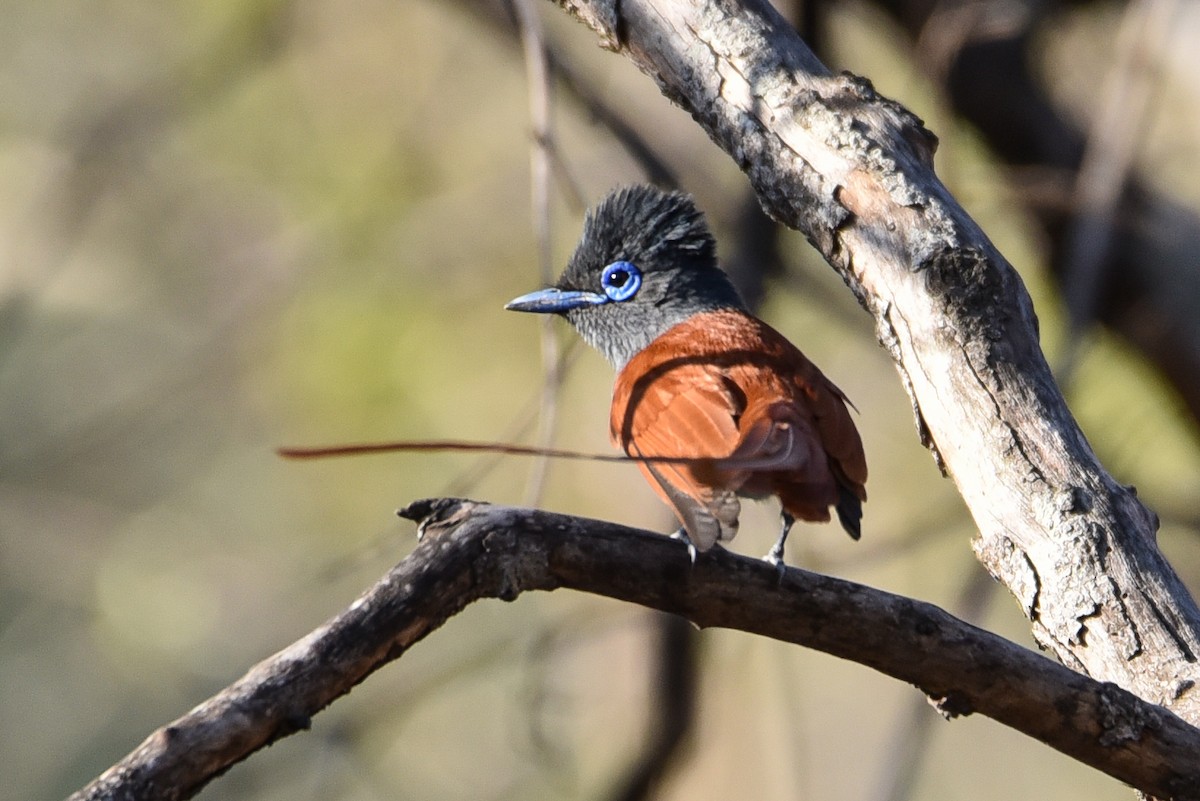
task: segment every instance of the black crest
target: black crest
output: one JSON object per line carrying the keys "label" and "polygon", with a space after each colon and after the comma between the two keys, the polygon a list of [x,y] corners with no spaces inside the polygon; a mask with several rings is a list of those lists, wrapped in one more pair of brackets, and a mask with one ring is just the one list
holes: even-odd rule
{"label": "black crest", "polygon": [[635,263],[645,272],[682,267],[716,267],[716,244],[703,216],[690,196],[680,192],[661,190],[651,186],[639,185],[620,189],[610,194],[587,214],[580,242],[559,283],[560,287],[583,288],[595,283],[594,273],[614,261],[625,260]]}

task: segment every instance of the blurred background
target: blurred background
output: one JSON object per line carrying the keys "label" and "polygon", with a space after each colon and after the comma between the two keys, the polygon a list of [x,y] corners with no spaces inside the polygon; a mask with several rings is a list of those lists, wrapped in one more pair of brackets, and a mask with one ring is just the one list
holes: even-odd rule
{"label": "blurred background", "polygon": [[[404,438],[536,440],[543,371],[539,321],[501,310],[505,300],[542,285],[532,206],[530,92],[509,8],[480,0],[37,3],[9,0],[0,27],[0,722],[0,800],[65,797],[148,735],[340,610],[414,546],[414,529],[392,511],[416,498],[447,493],[595,516],[668,532],[673,523],[632,466],[483,459],[452,454],[286,463],[272,453],[277,446]],[[694,632],[644,610],[563,591],[475,605],[315,719],[312,727],[237,766],[202,793],[208,799],[823,799],[1128,799],[1128,788],[983,718],[943,722],[914,689],[853,664],[734,632]],[[1191,587],[1200,586],[1200,332],[1200,6],[1183,2],[858,3],[781,5],[832,68],[856,71],[919,114],[939,137],[938,172],[1026,279],[1038,307],[1044,346],[1097,453],[1162,516],[1161,545]],[[866,315],[798,234],[776,230],[760,213],[736,167],[645,78],[550,3],[535,3],[556,65],[549,240],[555,266],[571,253],[584,205],[618,184],[671,175],[709,212],[726,262],[763,315],[797,342],[855,401],[872,471],[863,540],[854,544],[834,527],[801,527],[789,547],[790,562],[930,601],[1031,647],[1026,620],[972,558],[973,523],[916,438],[907,399]],[[559,324],[550,329],[567,365],[554,403],[556,444],[606,453],[610,368]],[[775,508],[752,505],[734,550],[764,554],[775,536]]]}

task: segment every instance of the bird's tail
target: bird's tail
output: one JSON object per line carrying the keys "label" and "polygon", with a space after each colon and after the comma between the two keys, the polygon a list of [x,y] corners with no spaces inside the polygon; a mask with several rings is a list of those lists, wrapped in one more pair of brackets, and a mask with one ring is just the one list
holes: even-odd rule
{"label": "bird's tail", "polygon": [[613,454],[598,454],[562,449],[520,445],[502,442],[480,442],[453,440],[416,440],[344,444],[325,446],[284,447],[275,449],[278,455],[287,459],[308,460],[322,458],[405,452],[474,452],[608,462],[628,462],[682,464],[704,464],[712,461],[711,457],[699,457]]}
{"label": "bird's tail", "polygon": [[861,536],[862,502],[852,489],[839,483],[839,497],[835,508],[840,523],[851,538],[857,541]]}

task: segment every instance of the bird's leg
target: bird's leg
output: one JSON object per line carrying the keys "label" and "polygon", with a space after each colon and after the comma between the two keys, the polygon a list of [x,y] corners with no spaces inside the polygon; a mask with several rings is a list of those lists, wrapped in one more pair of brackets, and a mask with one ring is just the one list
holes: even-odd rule
{"label": "bird's leg", "polygon": [[796,519],[784,509],[781,513],[781,530],[777,540],[764,559],[775,566],[781,581],[786,568],[784,560],[784,551],[785,543],[791,528]]}
{"label": "bird's leg", "polygon": [[697,557],[697,551],[695,547],[687,533],[685,528],[681,526],[677,531],[670,535],[671,538],[681,541],[686,545],[690,562],[694,564]]}

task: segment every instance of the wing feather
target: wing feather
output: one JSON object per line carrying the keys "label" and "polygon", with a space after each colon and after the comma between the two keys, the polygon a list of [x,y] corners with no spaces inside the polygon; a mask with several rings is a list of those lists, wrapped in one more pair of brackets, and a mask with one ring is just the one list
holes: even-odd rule
{"label": "wing feather", "polygon": [[630,455],[697,459],[687,463],[642,462],[638,465],[654,489],[675,511],[698,550],[708,550],[716,541],[732,539],[737,530],[738,496],[755,497],[779,495],[786,509],[802,519],[829,520],[829,506],[835,505],[846,529],[856,533],[867,472],[861,441],[848,409],[846,396],[788,340],[761,321],[734,309],[703,313],[669,330],[632,358],[617,376],[609,429],[614,444]]}
{"label": "wing feather", "polygon": [[[664,369],[635,373],[625,370],[618,378],[610,422],[613,443],[630,455],[697,459],[694,463],[641,462],[639,466],[659,495],[675,510],[694,545],[703,552],[720,540],[730,540],[736,533],[740,505],[736,497],[736,487],[713,476],[713,461],[730,453],[740,438],[736,420],[741,410],[736,398],[728,391],[719,369],[711,364],[686,362]],[[622,380],[637,375],[637,380]]]}

